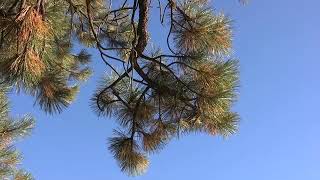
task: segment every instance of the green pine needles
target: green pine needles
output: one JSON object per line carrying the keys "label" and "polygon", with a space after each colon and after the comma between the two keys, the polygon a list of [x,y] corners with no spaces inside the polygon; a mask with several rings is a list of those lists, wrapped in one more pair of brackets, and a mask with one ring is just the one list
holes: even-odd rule
{"label": "green pine needles", "polygon": [[9,107],[6,95],[8,88],[0,85],[0,179],[28,180],[33,180],[30,174],[23,171],[17,168],[16,165],[20,163],[21,157],[20,153],[14,148],[13,143],[22,138],[28,135],[32,129],[34,124],[34,120],[28,116],[18,119],[14,119],[9,116]]}
{"label": "green pine needles", "polygon": [[[91,100],[91,106],[98,115],[108,118],[114,117],[120,126],[109,140],[109,149],[114,156],[122,170],[130,175],[139,175],[146,171],[149,164],[148,155],[160,151],[172,138],[195,132],[201,132],[213,135],[229,136],[237,131],[238,116],[231,108],[237,96],[238,78],[238,61],[232,58],[232,37],[231,20],[223,14],[214,11],[206,0],[124,0],[120,1],[106,0],[2,0],[0,4],[0,73],[3,84],[12,86],[16,89],[34,96],[38,105],[47,113],[59,113],[73,101],[78,91],[78,84],[88,79],[92,71],[89,66],[91,56],[84,50],[76,53],[72,50],[77,41],[84,46],[96,49],[107,69],[113,72],[101,80]],[[149,31],[149,21],[154,18],[158,19],[160,28],[167,32],[166,45],[159,44],[156,49]],[[159,17],[150,17],[151,11],[159,11]]]}
{"label": "green pine needles", "polygon": [[42,109],[49,113],[60,112],[72,102],[77,92],[77,83],[85,80],[91,75],[91,70],[86,66],[89,62],[90,56],[83,50],[78,54],[71,53],[72,45],[71,34],[70,18],[64,18],[65,14],[68,10],[67,4],[62,2],[50,3],[31,1],[18,1],[18,3],[10,1],[2,1],[0,5],[3,9],[4,13],[0,21],[1,40],[0,63],[0,71],[4,82],[28,93],[34,96]]}

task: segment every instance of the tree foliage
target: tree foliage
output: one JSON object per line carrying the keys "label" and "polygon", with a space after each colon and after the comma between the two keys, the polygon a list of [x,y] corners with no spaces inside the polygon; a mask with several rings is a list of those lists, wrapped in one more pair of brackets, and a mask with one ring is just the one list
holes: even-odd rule
{"label": "tree foliage", "polygon": [[27,116],[19,119],[15,119],[9,116],[9,107],[6,95],[7,87],[0,86],[0,179],[26,180],[33,180],[30,174],[26,173],[22,170],[17,169],[17,165],[21,159],[21,155],[15,148],[13,145],[17,140],[26,136],[29,134],[33,127],[34,121],[31,117]]}
{"label": "tree foliage", "polygon": [[[91,57],[84,49],[77,54],[72,49],[76,42],[80,42],[84,46],[97,49],[103,62],[112,73],[108,76],[103,77],[92,97],[92,107],[99,116],[114,117],[119,124],[119,128],[109,140],[109,149],[119,164],[121,170],[131,175],[138,175],[145,171],[148,166],[148,154],[157,152],[174,137],[194,132],[202,132],[214,135],[228,136],[237,130],[238,115],[230,109],[237,96],[238,76],[238,61],[232,58],[232,37],[231,20],[223,14],[215,11],[206,0],[124,0],[120,1],[104,0],[57,0],[53,1],[39,0],[2,0],[0,4],[0,73],[4,83],[12,86],[34,96],[38,105],[45,111],[49,113],[59,113],[73,101],[78,90],[78,84],[89,77],[91,70],[88,66]],[[154,10],[159,11],[159,27],[168,32],[166,38],[167,45],[154,48],[149,28],[150,14]]]}

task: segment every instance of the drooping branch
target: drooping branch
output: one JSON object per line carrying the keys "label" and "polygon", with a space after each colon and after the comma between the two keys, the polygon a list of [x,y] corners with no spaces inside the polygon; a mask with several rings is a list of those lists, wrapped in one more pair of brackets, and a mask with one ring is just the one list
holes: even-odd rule
{"label": "drooping branch", "polygon": [[[226,62],[227,56],[216,56],[215,50],[223,51],[230,47],[230,32],[228,21],[221,16],[215,15],[212,11],[207,11],[201,1],[194,1],[158,0],[159,10],[159,27],[167,26],[169,30],[167,37],[167,47],[150,52],[151,42],[148,26],[151,19],[151,0],[123,0],[118,7],[103,5],[104,0],[95,1],[91,0],[82,1],[68,0],[56,1],[34,0],[32,8],[36,9],[42,15],[46,14],[43,20],[49,24],[53,22],[57,24],[57,32],[66,27],[66,32],[58,32],[57,42],[62,41],[62,43],[53,43],[49,40],[44,44],[30,44],[31,50],[35,49],[46,57],[44,51],[50,47],[55,47],[45,52],[57,51],[58,55],[44,60],[45,65],[49,65],[47,71],[52,69],[56,71],[45,72],[46,77],[39,80],[40,87],[35,90],[39,103],[46,107],[55,107],[59,109],[73,100],[68,86],[71,75],[81,71],[78,67],[86,64],[80,59],[69,60],[74,37],[85,46],[95,48],[100,55],[100,59],[112,73],[102,81],[93,98],[93,107],[101,115],[114,116],[122,128],[120,138],[114,138],[112,150],[120,165],[123,170],[130,173],[136,173],[142,171],[147,166],[145,153],[153,152],[178,133],[195,131],[225,134],[231,130],[235,121],[235,116],[231,113],[230,108],[235,96],[234,92],[237,80],[236,71],[236,65]],[[12,26],[5,26],[1,31],[0,44],[6,45],[7,33]],[[13,10],[18,9],[19,3],[26,2],[29,7],[31,1],[12,1]],[[54,22],[57,16],[61,17],[63,21]],[[5,74],[10,68],[0,68]],[[9,19],[14,21],[16,16],[10,16]],[[55,72],[63,72],[62,75],[55,75]],[[56,3],[60,3],[58,7],[52,8]],[[60,13],[56,16],[52,9]],[[29,39],[35,38],[32,36],[25,36]],[[64,10],[59,9],[67,4]],[[125,149],[130,145],[132,149]],[[50,8],[44,7],[51,4]],[[54,105],[59,103],[63,105]]]}

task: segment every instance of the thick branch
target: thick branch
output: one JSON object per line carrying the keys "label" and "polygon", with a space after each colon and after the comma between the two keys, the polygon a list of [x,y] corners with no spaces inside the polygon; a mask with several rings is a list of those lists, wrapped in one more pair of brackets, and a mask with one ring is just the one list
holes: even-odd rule
{"label": "thick branch", "polygon": [[138,0],[139,12],[139,20],[137,29],[138,41],[136,46],[135,49],[138,55],[142,54],[147,45],[148,39],[148,34],[147,29],[148,23],[149,7],[149,0]]}

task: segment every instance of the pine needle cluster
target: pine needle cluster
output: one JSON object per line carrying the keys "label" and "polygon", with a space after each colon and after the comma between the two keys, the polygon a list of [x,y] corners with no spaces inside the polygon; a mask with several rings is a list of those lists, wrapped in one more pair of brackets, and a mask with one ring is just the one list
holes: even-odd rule
{"label": "pine needle cluster", "polygon": [[17,166],[21,160],[21,156],[19,152],[15,149],[14,144],[16,141],[28,135],[33,128],[34,121],[29,115],[19,119],[15,119],[9,116],[9,108],[8,101],[6,95],[8,88],[0,85],[0,179],[26,180],[33,180],[30,174],[23,171],[17,168]]}
{"label": "pine needle cluster", "polygon": [[13,85],[18,91],[22,90],[34,96],[42,109],[49,113],[60,112],[74,100],[79,82],[84,81],[90,76],[91,71],[87,65],[90,61],[90,56],[87,52],[83,50],[78,54],[72,52],[73,45],[71,32],[73,28],[70,23],[72,17],[64,15],[68,12],[67,2],[59,1],[48,3],[44,1],[33,1],[1,1],[0,6],[3,14],[0,18],[1,45],[0,58],[0,70],[1,78],[6,84]]}

